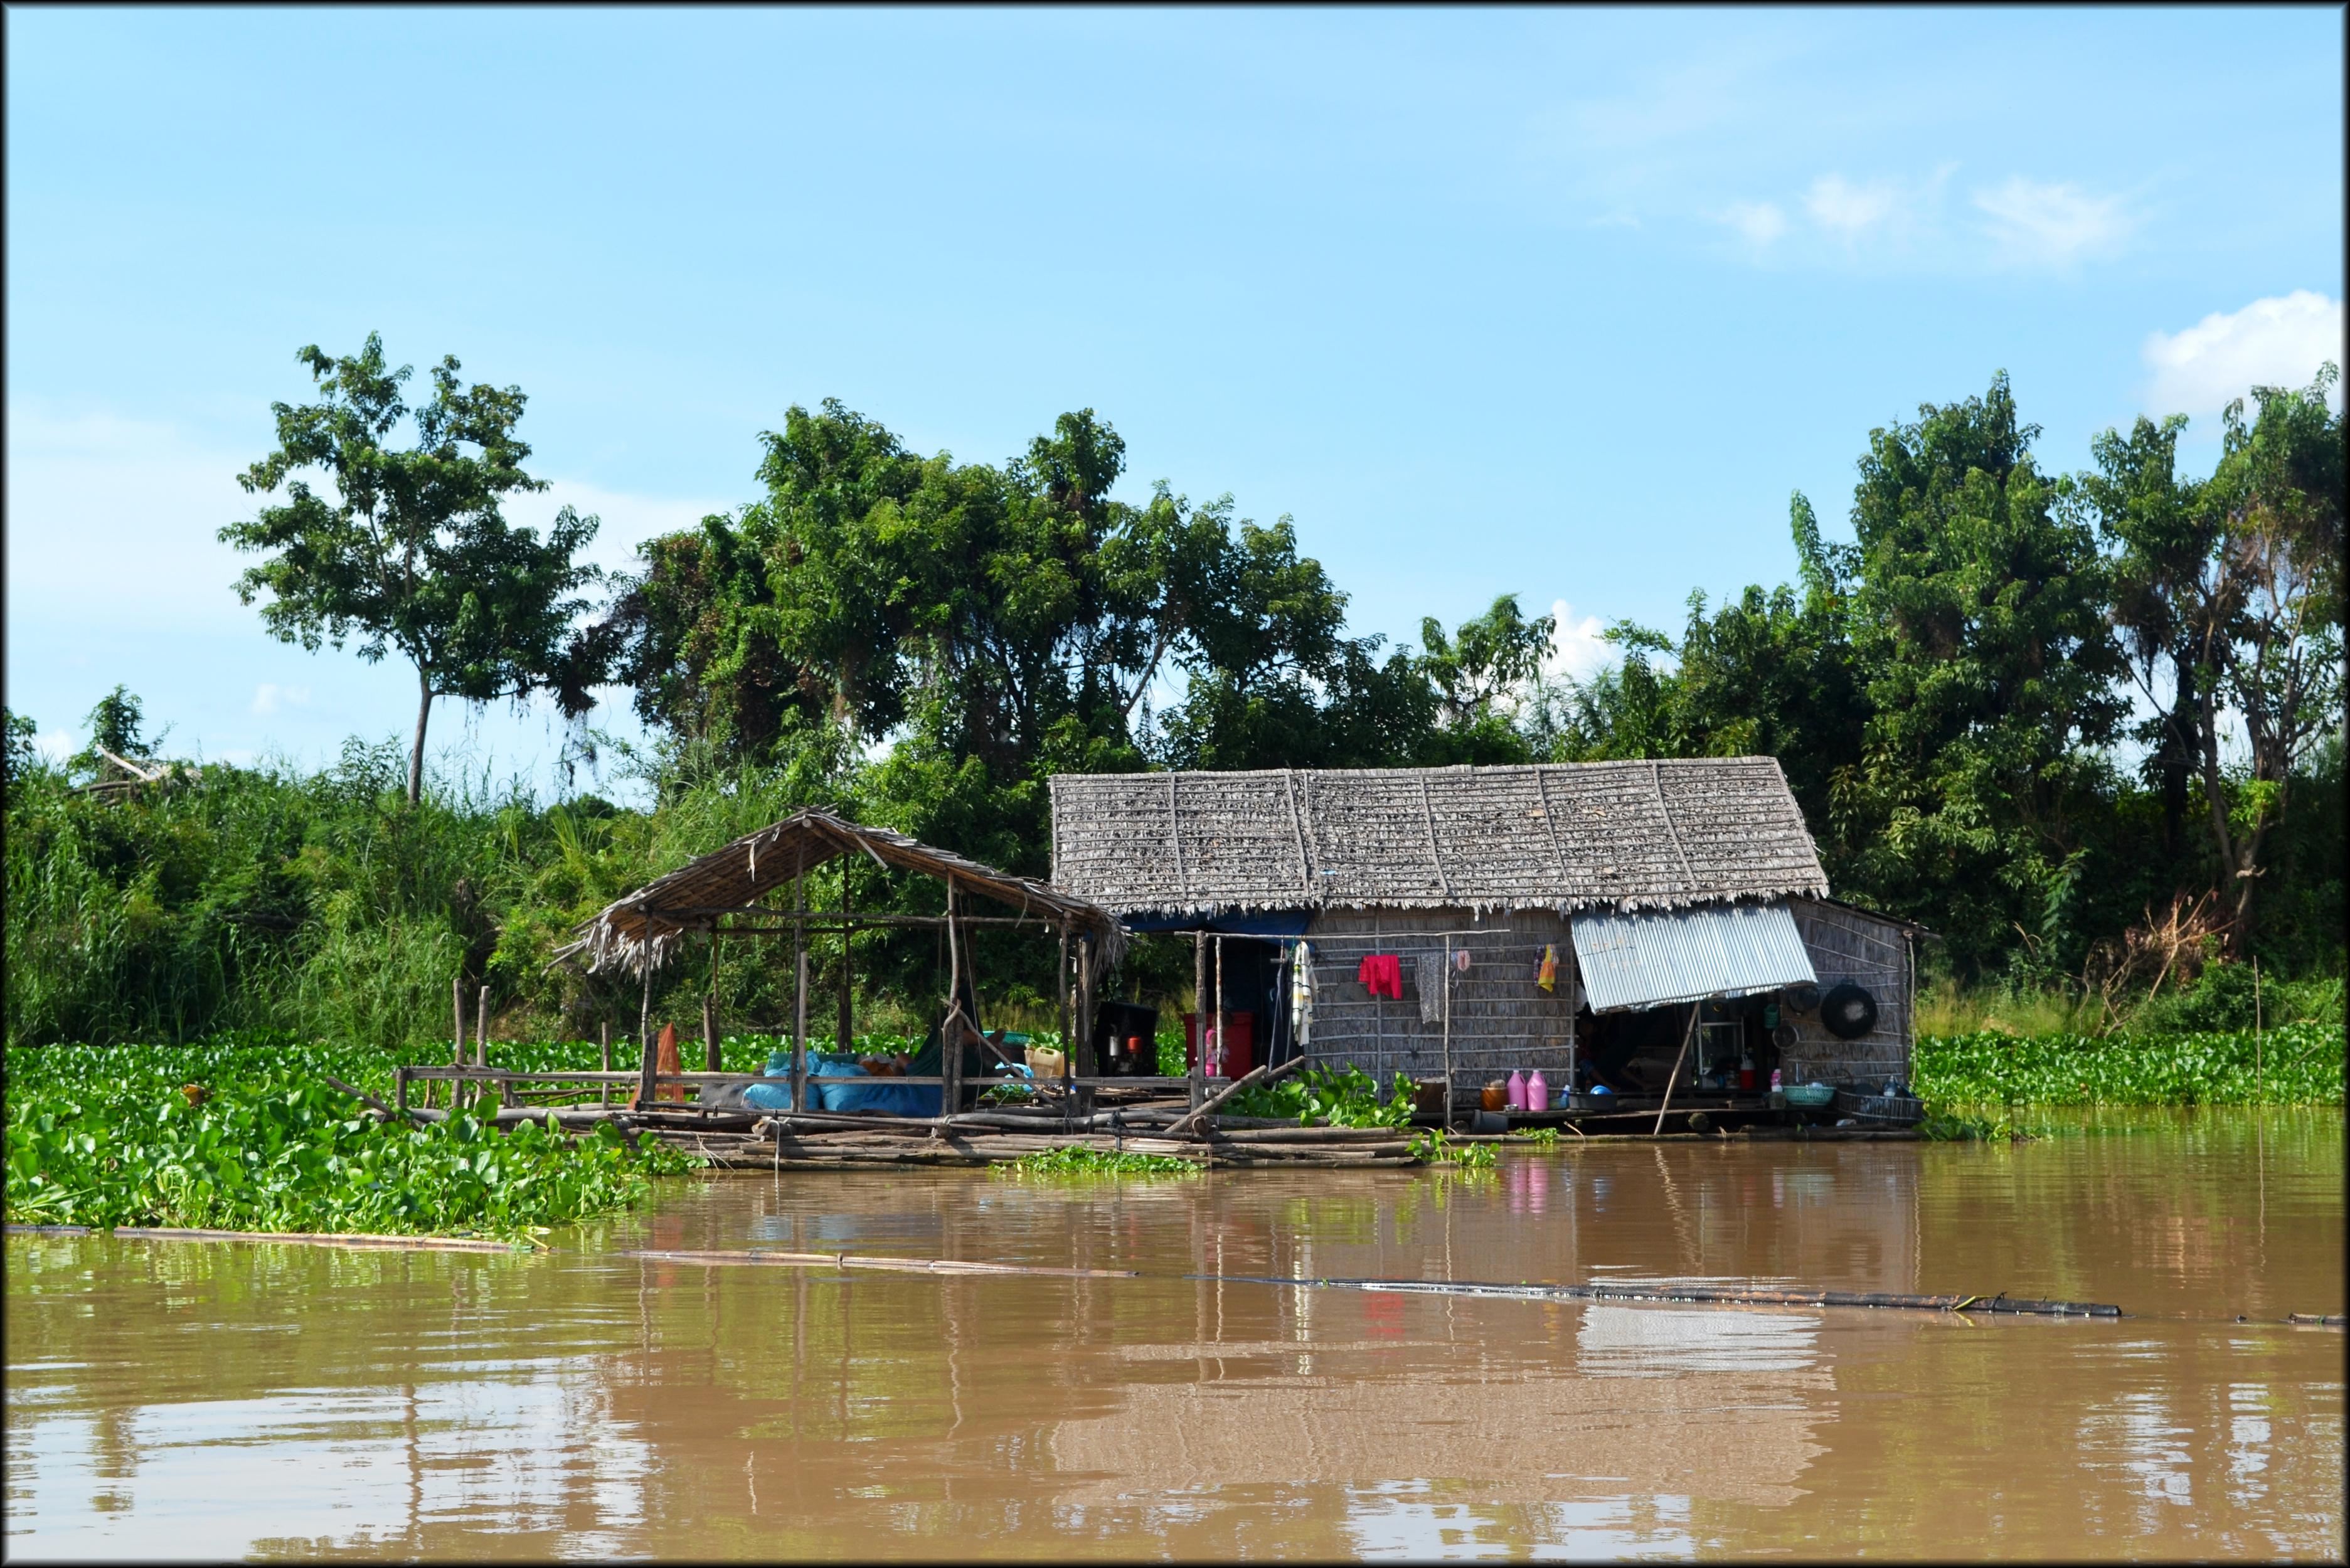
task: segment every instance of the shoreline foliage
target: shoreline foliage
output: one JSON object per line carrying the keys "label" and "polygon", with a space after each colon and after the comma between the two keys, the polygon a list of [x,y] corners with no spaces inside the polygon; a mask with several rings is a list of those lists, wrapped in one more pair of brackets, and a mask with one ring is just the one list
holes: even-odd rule
{"label": "shoreline foliage", "polygon": [[2092,1036],[2067,1033],[2018,1037],[1987,1030],[1954,1036],[1923,1036],[1917,1042],[1911,1086],[1932,1107],[2112,1106],[2341,1105],[2345,1100],[2345,1039],[2339,1024],[2297,1023],[2265,1031]]}
{"label": "shoreline foliage", "polygon": [[[590,522],[561,515],[543,545],[514,529],[499,555],[518,607],[492,643],[421,655],[467,675],[419,697],[556,688],[575,716],[595,689],[623,686],[655,738],[642,750],[579,734],[567,755],[642,788],[643,806],[417,774],[411,741],[351,742],[333,767],[184,765],[159,757],[138,701],[120,687],[89,716],[92,746],[60,766],[43,758],[28,715],[6,714],[6,1041],[182,1042],[256,1027],[390,1048],[422,1045],[446,1030],[451,978],[489,990],[502,1034],[633,1031],[634,988],[548,961],[577,924],[619,895],[804,805],[825,805],[1028,876],[1049,875],[1049,779],[1055,773],[1507,763],[1764,753],[1779,758],[1839,896],[1929,926],[1927,992],[2067,1002],[2061,1026],[2090,1033],[2250,1027],[2252,962],[2282,999],[2263,1023],[2339,1015],[2345,948],[2343,430],[2330,365],[2306,389],[2256,388],[2223,415],[2219,466],[2200,480],[2178,470],[2178,421],[2105,433],[2073,473],[2051,467],[2008,379],[1867,432],[1845,530],[1791,498],[1791,581],[1690,607],[1679,634],[1619,622],[1607,670],[1559,682],[1541,664],[1557,628],[1507,593],[1452,629],[1427,621],[1418,649],[1347,629],[1348,597],[1284,516],[1265,526],[1159,483],[1145,502],[1116,499],[1128,449],[1107,420],[1077,410],[1002,463],[915,453],[880,422],[832,402],[787,410],[742,505],[642,544],[643,571],[579,614],[567,560]],[[657,981],[655,1015],[688,1032],[705,993],[746,1033],[791,1017],[789,965],[750,943],[689,948]],[[931,932],[861,934],[852,962],[861,1019],[919,1035],[934,1023],[945,955]],[[993,1023],[1055,1017],[1050,944],[997,929],[972,934]],[[484,528],[519,477],[518,389],[456,389],[452,363],[436,387],[496,438],[499,467],[471,503]],[[810,907],[935,914],[937,891],[841,863],[809,878]],[[1138,941],[1118,990],[1179,1005],[1192,983],[1184,943]],[[343,597],[286,600],[291,578],[268,587],[279,631],[370,634]],[[306,356],[390,410],[396,400],[372,348],[356,362]],[[289,405],[285,461],[248,476],[272,485],[326,452]],[[810,951],[816,995],[834,996],[847,955],[828,938]],[[312,533],[333,522],[317,497],[286,500]]]}

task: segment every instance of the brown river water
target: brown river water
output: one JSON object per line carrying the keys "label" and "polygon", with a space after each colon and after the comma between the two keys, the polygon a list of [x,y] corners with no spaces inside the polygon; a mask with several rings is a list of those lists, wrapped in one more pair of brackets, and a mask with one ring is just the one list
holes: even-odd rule
{"label": "brown river water", "polygon": [[[550,1255],[509,1256],[11,1236],[6,1242],[6,1542],[10,1557],[1299,1557],[1852,1555],[1949,1558],[2342,1557],[2345,1334],[2275,1320],[2344,1310],[2344,1120],[2339,1111],[2149,1115],[2021,1146],[1630,1144],[1507,1155],[1493,1173],[1244,1171],[1166,1180],[1045,1181],[982,1172],[745,1175],[677,1182],[643,1215],[556,1238]],[[1461,1299],[1200,1282],[1198,1273],[1513,1281],[1746,1281],[1887,1292],[1962,1292],[2118,1303],[2120,1321]],[[1140,1279],[962,1278],[651,1263],[619,1251],[757,1246],[1139,1270]]]}

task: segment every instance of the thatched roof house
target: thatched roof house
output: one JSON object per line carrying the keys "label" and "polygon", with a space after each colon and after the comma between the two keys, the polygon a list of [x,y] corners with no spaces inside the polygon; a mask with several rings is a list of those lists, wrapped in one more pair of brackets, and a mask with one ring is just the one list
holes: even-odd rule
{"label": "thatched roof house", "polygon": [[1055,885],[1125,916],[1299,909],[1638,910],[1829,892],[1814,845],[1775,758],[1743,757],[1502,767],[1064,775],[1053,779]]}
{"label": "thatched roof house", "polygon": [[[1702,1077],[1735,1081],[1742,1060],[1783,1061],[1795,1076],[1860,1084],[1908,1074],[1911,926],[1835,904],[1814,846],[1775,758],[1736,757],[1502,767],[1064,775],[1052,780],[1055,889],[1108,909],[1135,931],[1208,930],[1263,948],[1242,955],[1236,993],[1253,1013],[1259,1056],[1282,1054],[1295,938],[1308,949],[1311,999],[1302,1048],[1378,1071],[1474,1079],[1534,1065],[1556,1075],[1577,1058],[1635,1089],[1690,1037]],[[1874,1016],[1856,1036],[1833,1031],[1816,1012],[1818,989],[1846,983],[1868,991]],[[1359,981],[1363,959],[1397,956],[1406,979],[1400,996]],[[1536,982],[1545,957],[1560,966],[1549,989]],[[1448,983],[1421,999],[1441,962]]]}

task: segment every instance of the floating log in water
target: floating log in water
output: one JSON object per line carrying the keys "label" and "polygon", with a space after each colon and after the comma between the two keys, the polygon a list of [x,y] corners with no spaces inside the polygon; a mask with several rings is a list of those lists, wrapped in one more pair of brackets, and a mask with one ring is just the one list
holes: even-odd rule
{"label": "floating log in water", "polygon": [[2344,1326],[2345,1322],[2345,1316],[2341,1314],[2289,1314],[2286,1321],[2290,1324],[2303,1325]]}
{"label": "floating log in water", "polygon": [[519,1250],[512,1243],[484,1239],[370,1234],[296,1233],[251,1232],[186,1228],[116,1228],[110,1233],[118,1239],[289,1243],[383,1250],[428,1250],[488,1252],[508,1252]]}
{"label": "floating log in water", "polygon": [[752,1249],[744,1251],[629,1251],[619,1255],[651,1261],[724,1266],[747,1265],[855,1269],[939,1274],[1039,1276],[1075,1278],[1137,1278],[1136,1271],[991,1263],[951,1260],[787,1251]]}
{"label": "floating log in water", "polygon": [[9,1223],[5,1227],[6,1234],[68,1236],[85,1236],[91,1233],[90,1227],[71,1225],[38,1225]]}
{"label": "floating log in water", "polygon": [[2023,1300],[2004,1295],[1926,1294],[1675,1285],[1516,1285],[1467,1282],[1191,1275],[1189,1279],[1295,1287],[1348,1289],[1381,1293],[1421,1293],[1508,1299],[1693,1303],[1716,1305],[1834,1306],[2118,1318],[2120,1308],[2104,1304]]}

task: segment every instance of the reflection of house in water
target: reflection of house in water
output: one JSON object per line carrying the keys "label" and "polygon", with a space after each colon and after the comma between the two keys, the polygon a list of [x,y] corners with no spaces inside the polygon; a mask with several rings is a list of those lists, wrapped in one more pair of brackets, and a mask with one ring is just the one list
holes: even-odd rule
{"label": "reflection of house in water", "polygon": [[[1728,1314],[1594,1305],[1578,1310],[1575,1365],[1496,1359],[1490,1351],[1429,1339],[1317,1347],[1285,1344],[1133,1347],[1132,1359],[1157,1363],[1179,1350],[1224,1372],[1175,1384],[1149,1377],[1124,1387],[1114,1412],[1057,1423],[1047,1443],[1060,1471],[1104,1477],[1068,1494],[1069,1501],[1105,1503],[1142,1494],[1252,1486],[1367,1485],[1400,1480],[1462,1482],[1523,1501],[1648,1492],[1774,1508],[1795,1501],[1801,1472],[1822,1450],[1812,1427],[1833,1415],[1833,1378],[1818,1363],[1816,1314]],[[1309,1351],[1312,1376],[1296,1375],[1299,1351]]]}

